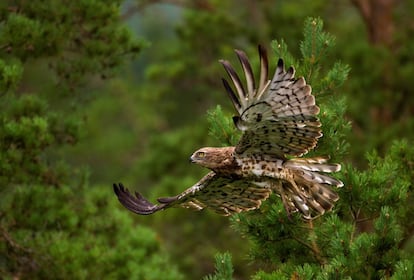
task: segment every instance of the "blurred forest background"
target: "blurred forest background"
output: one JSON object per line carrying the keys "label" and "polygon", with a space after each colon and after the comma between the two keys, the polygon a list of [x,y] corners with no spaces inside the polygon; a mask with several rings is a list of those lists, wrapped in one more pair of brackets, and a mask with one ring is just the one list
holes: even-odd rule
{"label": "blurred forest background", "polygon": [[[219,252],[230,252],[223,261],[234,270],[234,279],[277,279],[282,274],[288,279],[301,279],[317,275],[315,264],[326,264],[314,249],[320,238],[342,240],[322,257],[329,259],[345,247],[342,242],[348,234],[352,239],[342,260],[328,263],[346,270],[346,256],[358,249],[372,253],[353,267],[371,264],[372,270],[343,273],[356,279],[402,277],[397,279],[412,279],[414,247],[411,241],[414,230],[412,219],[413,209],[414,148],[414,0],[357,0],[313,1],[265,0],[261,1],[175,0],[146,1],[88,0],[57,1],[47,0],[19,1],[6,0],[0,2],[0,275],[6,279],[197,279],[214,272],[214,256]],[[212,124],[207,119],[207,112],[220,104],[226,118],[231,118],[233,110],[220,81],[225,74],[217,59],[224,58],[237,64],[233,49],[243,49],[258,66],[257,47],[259,43],[268,49],[273,68],[280,53],[295,65],[299,74],[308,77],[312,63],[325,74],[337,61],[338,71],[319,79],[340,76],[335,83],[318,86],[318,76],[309,79],[321,108],[325,136],[315,154],[330,153],[334,161],[344,163],[344,171],[339,176],[345,183],[336,211],[317,223],[327,232],[314,232],[309,239],[314,256],[301,260],[301,243],[278,253],[265,251],[270,245],[257,238],[259,225],[278,232],[282,225],[293,231],[304,222],[299,219],[289,222],[280,214],[274,224],[263,224],[254,213],[231,218],[221,217],[208,211],[194,212],[183,209],[174,209],[151,216],[136,216],[121,207],[112,191],[112,183],[121,182],[131,190],[139,190],[151,199],[175,194],[194,184],[207,171],[188,163],[190,153],[203,146],[218,146],[220,141],[208,134]],[[306,57],[302,42],[307,35],[305,23],[309,17],[320,18],[331,37],[326,37],[328,51]],[[287,268],[280,274],[271,274],[285,264],[310,264],[309,269]],[[288,50],[272,51],[271,42],[276,39],[275,47],[288,45]],[[376,249],[368,249],[361,244],[377,244],[373,240],[379,241]],[[386,251],[386,259],[370,258]],[[270,203],[281,205],[276,197]],[[358,210],[348,206],[358,203]],[[288,258],[294,250],[296,259]],[[318,89],[326,89],[319,96]]]}

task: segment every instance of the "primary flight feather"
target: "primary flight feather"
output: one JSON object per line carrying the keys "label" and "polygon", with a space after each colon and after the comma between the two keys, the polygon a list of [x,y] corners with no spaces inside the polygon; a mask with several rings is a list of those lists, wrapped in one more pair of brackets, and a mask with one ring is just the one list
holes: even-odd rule
{"label": "primary flight feather", "polygon": [[244,133],[236,147],[206,147],[193,152],[190,161],[212,170],[194,185],[175,197],[158,198],[158,204],[151,203],[138,192],[133,195],[121,184],[114,184],[114,190],[120,202],[128,209],[135,213],[145,215],[169,208],[178,206],[199,210],[208,208],[222,215],[226,215],[259,208],[262,202],[273,192],[279,195],[288,214],[299,211],[305,219],[313,218],[331,209],[339,197],[330,187],[343,187],[342,182],[326,174],[340,170],[340,164],[327,163],[328,157],[300,158],[316,146],[318,140],[322,135],[318,118],[319,109],[311,92],[311,88],[302,77],[295,79],[295,71],[293,67],[285,70],[283,60],[279,58],[273,78],[268,80],[268,61],[265,49],[259,46],[260,66],[260,76],[257,86],[251,66],[245,53],[239,50],[235,51],[240,61],[244,74],[245,86],[231,64],[225,60],[220,60],[233,85],[223,78],[223,84],[238,114],[233,118],[235,126]]}

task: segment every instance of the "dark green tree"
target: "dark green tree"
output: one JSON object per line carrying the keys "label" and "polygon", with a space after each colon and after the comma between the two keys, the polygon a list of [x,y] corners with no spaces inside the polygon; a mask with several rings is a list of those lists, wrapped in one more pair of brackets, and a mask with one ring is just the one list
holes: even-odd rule
{"label": "dark green tree", "polygon": [[84,121],[89,101],[105,83],[105,79],[113,76],[125,60],[135,56],[144,44],[135,38],[119,19],[120,1],[36,1],[2,1],[0,5],[0,214],[0,274],[2,279],[118,279],[124,278],[143,279],[180,279],[181,275],[170,264],[154,232],[146,227],[134,227],[131,218],[118,209],[108,186],[90,186],[87,170],[71,166],[57,153],[62,147],[76,144],[85,133]]}

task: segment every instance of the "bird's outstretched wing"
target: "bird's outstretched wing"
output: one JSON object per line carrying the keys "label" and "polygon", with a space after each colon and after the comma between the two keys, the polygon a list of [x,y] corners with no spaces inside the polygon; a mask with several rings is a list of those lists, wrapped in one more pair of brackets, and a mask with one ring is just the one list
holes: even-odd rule
{"label": "bird's outstretched wing", "polygon": [[196,184],[177,196],[162,198],[157,198],[158,204],[153,204],[146,199],[140,194],[136,192],[134,197],[122,184],[113,184],[114,191],[122,205],[132,212],[143,215],[147,215],[171,207],[183,207],[198,210],[205,208],[209,208],[217,213],[225,216],[244,211],[255,209],[260,207],[262,201],[266,199],[271,194],[271,189],[263,187],[262,183],[249,182],[244,179],[235,179],[222,177],[211,171]]}
{"label": "bird's outstretched wing", "polygon": [[267,155],[283,158],[287,155],[294,156],[301,156],[316,146],[318,138],[322,136],[320,128],[321,124],[318,119],[319,107],[315,105],[315,99],[311,92],[311,87],[307,85],[303,77],[294,79],[295,71],[293,67],[285,71],[283,60],[279,59],[273,79],[268,81],[268,61],[265,49],[259,46],[259,51],[261,66],[259,83],[256,88],[254,75],[251,66],[245,53],[236,49],[236,53],[242,66],[246,82],[246,87],[244,87],[238,75],[231,64],[224,60],[220,61],[228,74],[234,86],[236,93],[224,78],[223,83],[238,114],[234,119],[236,127],[244,132],[236,148],[236,154],[249,156],[254,154]]}

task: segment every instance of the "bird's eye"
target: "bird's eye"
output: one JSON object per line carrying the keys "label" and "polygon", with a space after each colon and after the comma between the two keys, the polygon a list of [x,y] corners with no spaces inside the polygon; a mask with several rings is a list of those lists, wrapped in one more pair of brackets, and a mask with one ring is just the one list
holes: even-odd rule
{"label": "bird's eye", "polygon": [[199,158],[201,158],[205,157],[205,153],[203,152],[197,152],[196,156]]}

